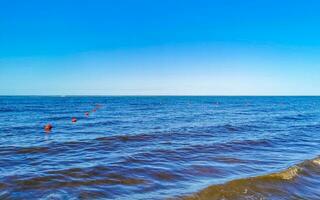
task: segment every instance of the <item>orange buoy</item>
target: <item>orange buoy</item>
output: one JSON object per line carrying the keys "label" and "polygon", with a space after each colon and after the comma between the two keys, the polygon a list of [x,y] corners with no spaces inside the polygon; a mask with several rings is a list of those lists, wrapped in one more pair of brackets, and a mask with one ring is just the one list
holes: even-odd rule
{"label": "orange buoy", "polygon": [[72,120],[73,123],[77,122],[77,119],[73,117]]}
{"label": "orange buoy", "polygon": [[88,116],[89,116],[89,112],[85,112],[85,115]]}
{"label": "orange buoy", "polygon": [[51,124],[46,124],[44,127],[45,132],[50,132],[53,127]]}

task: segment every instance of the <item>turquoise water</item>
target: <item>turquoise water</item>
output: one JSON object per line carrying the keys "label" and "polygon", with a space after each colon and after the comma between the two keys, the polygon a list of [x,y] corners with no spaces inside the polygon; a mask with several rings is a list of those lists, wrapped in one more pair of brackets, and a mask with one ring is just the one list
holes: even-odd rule
{"label": "turquoise water", "polygon": [[[320,97],[106,97],[22,97],[0,97],[0,199],[151,199],[188,198],[208,187],[228,183],[233,180],[241,180],[253,177],[280,172],[294,166],[300,166],[306,160],[313,159],[320,155]],[[276,188],[282,188],[283,194],[275,194],[273,190],[254,190],[248,187],[250,195],[227,197],[222,194],[215,199],[291,199],[320,199],[320,186],[317,168],[314,166],[296,177],[304,177],[304,182],[295,183],[295,177],[289,180],[292,187],[285,186],[286,182]],[[48,133],[45,132],[43,126],[50,122],[54,128]],[[97,104],[102,105],[87,117],[85,112],[94,110]],[[71,122],[72,117],[78,118],[76,123]],[[232,188],[227,186],[223,189],[231,192]],[[207,195],[194,198],[207,199]],[[305,178],[306,174],[313,175]],[[292,198],[286,194],[293,194]]]}

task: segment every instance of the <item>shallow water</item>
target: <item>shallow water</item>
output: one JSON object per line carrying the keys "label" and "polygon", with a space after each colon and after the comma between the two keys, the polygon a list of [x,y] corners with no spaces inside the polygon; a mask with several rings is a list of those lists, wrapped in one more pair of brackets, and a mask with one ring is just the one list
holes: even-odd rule
{"label": "shallow water", "polygon": [[[320,199],[320,161],[317,157],[320,153],[320,97],[0,97],[0,199]],[[43,126],[50,122],[54,127],[49,134],[44,133]],[[87,118],[84,113],[94,109],[96,104],[103,106]],[[71,117],[77,117],[77,123],[71,123]]]}

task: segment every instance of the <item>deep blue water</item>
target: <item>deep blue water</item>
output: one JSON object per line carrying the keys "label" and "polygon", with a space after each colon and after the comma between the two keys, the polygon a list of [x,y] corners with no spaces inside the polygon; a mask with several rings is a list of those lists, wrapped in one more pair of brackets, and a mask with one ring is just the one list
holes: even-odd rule
{"label": "deep blue water", "polygon": [[[320,97],[110,97],[24,97],[0,97],[0,199],[153,199],[166,199],[192,195],[209,186],[225,183],[230,181],[263,175],[281,171],[309,159],[313,159],[320,154]],[[293,194],[296,199],[320,199],[320,183],[315,181],[320,178],[315,175],[306,179],[305,187],[301,185],[288,189],[288,193]],[[44,132],[44,126],[48,122],[54,126],[50,133]],[[96,103],[103,106],[86,117],[85,112],[94,110]],[[79,119],[75,124],[70,121],[72,117]],[[262,196],[255,196],[250,199],[258,199]]]}

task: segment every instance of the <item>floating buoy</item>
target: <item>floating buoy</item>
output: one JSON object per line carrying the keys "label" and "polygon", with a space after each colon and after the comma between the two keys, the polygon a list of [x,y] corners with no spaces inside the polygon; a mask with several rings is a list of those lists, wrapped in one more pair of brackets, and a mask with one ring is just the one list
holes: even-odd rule
{"label": "floating buoy", "polygon": [[46,124],[44,127],[45,132],[50,132],[53,127],[51,124]]}
{"label": "floating buoy", "polygon": [[89,116],[89,112],[85,112],[85,115],[88,116]]}
{"label": "floating buoy", "polygon": [[77,120],[76,118],[72,118],[72,122],[74,123],[78,121]]}

